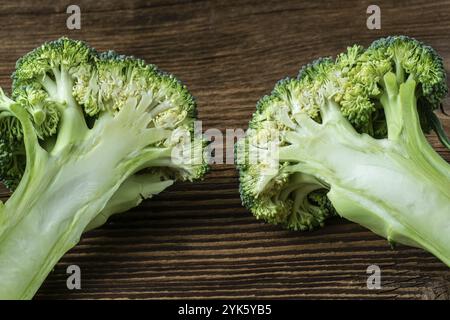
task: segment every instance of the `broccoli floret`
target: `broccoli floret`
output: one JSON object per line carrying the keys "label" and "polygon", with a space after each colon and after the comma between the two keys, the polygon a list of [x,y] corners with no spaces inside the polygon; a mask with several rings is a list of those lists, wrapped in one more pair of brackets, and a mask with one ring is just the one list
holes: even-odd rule
{"label": "broccoli floret", "polygon": [[359,46],[353,46],[334,60],[330,58],[320,59],[303,68],[297,79],[285,79],[277,84],[271,95],[262,98],[251,121],[246,136],[237,143],[241,195],[244,205],[258,218],[296,230],[309,230],[323,225],[325,220],[336,213],[343,217],[360,224],[388,239],[391,244],[397,242],[426,249],[450,266],[450,165],[437,154],[427,142],[420,121],[424,115],[419,109],[425,105],[431,112],[445,96],[445,79],[440,58],[431,49],[416,41],[405,37],[396,37],[378,41],[365,51]]}
{"label": "broccoli floret", "polygon": [[18,60],[13,78],[12,99],[0,94],[0,150],[1,178],[14,192],[8,201],[0,205],[0,298],[31,298],[52,268],[63,254],[77,243],[83,232],[102,225],[110,215],[125,211],[139,204],[142,200],[160,192],[178,180],[189,181],[200,179],[208,169],[203,155],[204,139],[194,136],[195,101],[186,88],[173,76],[162,72],[141,60],[110,52],[99,54],[82,42],[63,38],[45,44]]}
{"label": "broccoli floret", "polygon": [[364,109],[372,109],[368,116],[366,132],[382,138],[387,134],[386,122],[384,119],[383,108],[381,99],[386,89],[384,82],[384,76],[391,72],[395,74],[397,83],[401,84],[408,80],[414,80],[417,84],[415,93],[418,113],[422,130],[427,133],[432,129],[436,132],[440,140],[450,149],[448,139],[433,111],[438,109],[447,93],[446,74],[441,57],[436,53],[434,49],[412,38],[404,36],[393,36],[376,40],[359,58],[356,67],[351,70],[348,76],[349,82],[346,88],[341,104],[344,116],[353,110]]}
{"label": "broccoli floret", "polygon": [[[326,185],[314,177],[304,173],[298,173],[287,163],[280,163],[277,157],[278,148],[285,145],[283,134],[294,130],[298,127],[293,115],[302,113],[307,114],[314,119],[320,119],[316,102],[310,101],[310,96],[302,94],[300,81],[295,79],[286,79],[278,82],[270,96],[263,97],[257,104],[257,112],[253,115],[246,137],[237,142],[237,154],[241,156],[237,158],[237,166],[240,171],[240,191],[243,204],[252,211],[257,218],[295,230],[310,230],[323,225],[325,219],[335,213],[331,210],[327,210],[326,204],[327,200],[325,193],[317,193],[315,200],[309,195],[318,191],[326,190]],[[318,64],[323,62],[328,64],[328,60],[322,60],[312,65],[322,71]],[[324,197],[323,201],[317,199],[317,195]]]}

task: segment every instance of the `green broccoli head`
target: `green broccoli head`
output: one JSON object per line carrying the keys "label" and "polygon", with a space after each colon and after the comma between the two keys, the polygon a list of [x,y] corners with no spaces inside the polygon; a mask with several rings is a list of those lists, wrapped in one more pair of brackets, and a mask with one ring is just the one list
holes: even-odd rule
{"label": "green broccoli head", "polygon": [[[77,103],[73,99],[72,91],[78,80],[78,74],[92,72],[96,55],[95,51],[82,42],[64,38],[46,43],[27,54],[18,60],[16,64],[16,69],[12,76],[13,82],[12,100],[7,101],[3,93],[2,103],[3,107],[0,122],[1,137],[7,137],[8,141],[3,147],[3,163],[0,177],[5,185],[12,190],[16,188],[25,170],[26,162],[23,129],[19,119],[9,110],[12,104],[18,105],[25,110],[32,125],[36,136],[41,145],[50,148],[54,145],[60,124],[62,114],[69,104],[73,106]],[[9,153],[7,145],[14,146],[14,151]],[[79,112],[83,113],[81,106]]]}
{"label": "green broccoli head", "polygon": [[[430,50],[407,38],[400,37],[382,42],[384,46],[374,45],[365,51],[359,46],[351,47],[333,61],[329,58],[319,59],[304,67],[296,79],[285,79],[277,84],[271,94],[261,99],[251,120],[246,136],[237,143],[240,187],[243,204],[258,218],[296,230],[306,230],[322,226],[325,220],[336,213],[350,220],[358,223],[387,238],[391,244],[396,242],[424,248],[437,256],[446,263],[450,263],[448,223],[450,179],[450,166],[428,144],[421,126],[420,99],[426,99],[430,109],[446,94],[441,84],[445,78],[438,58],[429,54]],[[419,59],[413,67],[412,59]],[[401,71],[396,66],[396,62],[402,67]]]}
{"label": "green broccoli head", "polygon": [[[194,123],[196,116],[196,104],[186,87],[173,76],[160,71],[154,66],[136,58],[120,55],[112,51],[99,54],[83,42],[64,38],[55,41],[44,44],[18,60],[13,77],[13,102],[18,104],[27,111],[40,145],[49,151],[71,144],[76,137],[91,131],[97,121],[100,123],[102,117],[116,116],[131,100],[135,105],[134,114],[136,118],[144,116],[149,120],[145,125],[147,129],[152,129],[159,138],[151,142],[147,147],[160,147],[166,150],[180,150],[179,156],[170,157],[166,155],[158,162],[154,161],[152,165],[171,172],[172,179],[187,180],[194,180],[203,176],[208,169],[203,157],[204,140],[198,137],[194,138]],[[21,178],[26,166],[25,158],[5,148],[2,181],[10,188],[14,190]],[[19,120],[5,109],[0,120],[0,127],[3,136],[14,142],[18,150],[24,150],[23,134]]]}
{"label": "green broccoli head", "polygon": [[190,181],[202,178],[208,167],[203,154],[205,142],[195,126],[196,103],[186,87],[172,75],[163,72],[141,60],[109,52],[99,54],[82,42],[64,38],[45,44],[18,60],[13,79],[12,100],[0,92],[0,177],[6,185],[14,191],[6,203],[0,203],[0,298],[31,298],[61,256],[78,242],[82,233],[103,224],[113,214],[123,212],[136,206],[143,200],[161,192],[176,181]]}
{"label": "green broccoli head", "polygon": [[[19,97],[37,99],[42,103],[47,99],[59,104],[60,110],[66,105],[75,103],[74,98],[75,89],[78,82],[90,77],[95,71],[95,62],[97,58],[97,52],[81,41],[73,40],[66,38],[60,38],[59,40],[48,42],[35,49],[18,60],[16,64],[16,69],[12,76],[13,84],[12,86],[13,90],[12,96],[15,100]],[[45,119],[41,122],[45,123],[47,119]],[[54,120],[48,119],[49,123]],[[35,101],[31,99],[30,104]]]}
{"label": "green broccoli head", "polygon": [[410,77],[416,81],[417,87],[417,94],[429,102],[431,108],[436,109],[447,93],[446,74],[442,59],[433,48],[412,38],[404,36],[392,36],[374,41],[367,51],[368,59],[376,60],[378,57],[380,64],[389,63],[393,71],[396,75],[398,83],[403,83]]}
{"label": "green broccoli head", "polygon": [[381,99],[386,90],[384,82],[384,76],[391,72],[395,74],[397,83],[400,84],[412,78],[417,84],[416,90],[417,100],[417,108],[422,129],[428,133],[431,128],[435,130],[443,142],[447,140],[444,131],[440,128],[433,111],[439,107],[447,93],[446,74],[441,57],[436,53],[434,49],[412,38],[404,36],[393,36],[374,41],[370,47],[360,56],[357,63],[348,76],[349,82],[345,89],[341,105],[344,115],[351,113],[359,114],[359,110],[368,110],[364,114],[364,118],[358,129],[380,138],[385,137],[387,133],[386,121]]}

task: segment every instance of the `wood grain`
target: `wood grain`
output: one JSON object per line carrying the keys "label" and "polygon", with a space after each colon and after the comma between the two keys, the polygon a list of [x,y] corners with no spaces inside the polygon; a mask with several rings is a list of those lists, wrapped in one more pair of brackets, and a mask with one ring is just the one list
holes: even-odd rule
{"label": "wood grain", "polygon": [[[256,221],[240,204],[236,171],[231,165],[215,165],[204,181],[197,184],[179,184],[128,213],[114,218],[105,226],[84,235],[79,245],[67,253],[51,274],[37,295],[37,299],[111,298],[351,298],[450,299],[450,270],[435,258],[422,250],[400,246],[393,251],[386,241],[357,225],[338,219],[332,220],[325,229],[307,233],[290,232]],[[0,5],[0,85],[8,91],[10,87],[10,76],[17,58],[43,42],[65,35],[84,40],[99,50],[113,49],[119,52],[142,58],[181,78],[197,99],[200,117],[205,128],[245,128],[259,97],[271,91],[276,81],[287,76],[294,76],[302,65],[320,56],[335,55],[354,43],[366,45],[380,36],[394,34],[407,34],[429,43],[443,56],[446,68],[450,71],[450,1],[378,1],[382,11],[382,30],[366,29],[366,8],[372,1],[177,1],[119,1],[115,0],[77,1],[82,11],[82,30],[67,30],[66,23],[68,1],[21,1],[3,1]],[[66,288],[66,267],[71,264],[80,265],[82,272],[82,290],[70,291]],[[366,289],[366,268],[371,264],[380,265],[382,272],[382,290]],[[450,162],[450,153],[442,148],[432,135],[429,141]],[[450,111],[450,102],[448,98],[443,105]]]}

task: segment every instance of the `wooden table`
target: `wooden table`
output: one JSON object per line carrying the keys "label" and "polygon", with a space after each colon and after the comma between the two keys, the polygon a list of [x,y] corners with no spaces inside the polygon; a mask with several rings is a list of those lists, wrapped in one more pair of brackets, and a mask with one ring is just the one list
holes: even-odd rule
{"label": "wooden table", "polygon": [[[450,295],[450,273],[448,268],[431,255],[421,250],[402,246],[392,250],[386,241],[356,224],[335,218],[322,230],[307,233],[291,232],[255,220],[240,204],[237,175],[232,165],[215,165],[204,181],[196,184],[179,184],[128,213],[114,218],[105,226],[84,235],[79,245],[67,253],[51,274],[37,295],[38,299],[109,298],[365,298],[448,299]],[[368,30],[366,26],[366,8],[372,1],[180,1],[176,0],[144,1],[97,0],[75,2],[81,7],[81,30],[67,30],[66,1],[2,1],[0,8],[0,85],[8,91],[16,59],[43,42],[65,35],[84,40],[99,50],[113,49],[121,53],[142,58],[181,78],[197,99],[199,112],[204,128],[245,128],[259,97],[270,92],[277,80],[287,76],[295,76],[302,65],[317,57],[337,54],[353,43],[367,45],[377,37],[393,34],[407,34],[429,43],[443,56],[446,68],[450,71],[450,1],[396,1],[381,3],[382,30]],[[69,291],[66,287],[66,267],[72,264],[80,265],[82,273],[82,290]],[[380,266],[382,274],[382,290],[368,290],[366,268],[372,264]],[[450,153],[441,147],[434,136],[429,141],[450,161]],[[444,105],[450,109],[450,102],[447,98]]]}

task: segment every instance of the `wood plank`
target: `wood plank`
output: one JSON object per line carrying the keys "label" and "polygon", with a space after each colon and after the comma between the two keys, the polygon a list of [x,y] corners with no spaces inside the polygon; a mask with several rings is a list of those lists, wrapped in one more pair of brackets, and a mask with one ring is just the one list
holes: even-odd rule
{"label": "wood plank", "polygon": [[[128,213],[114,218],[105,226],[84,235],[79,245],[67,253],[51,274],[37,295],[37,299],[111,298],[358,298],[450,299],[450,274],[448,268],[427,252],[403,246],[391,250],[386,241],[359,226],[340,219],[333,219],[325,229],[306,233],[290,232],[255,220],[240,204],[237,175],[232,165],[215,165],[203,182],[196,184],[179,184]],[[301,66],[320,56],[335,55],[354,43],[366,45],[382,35],[407,34],[429,43],[443,56],[446,68],[450,71],[450,1],[379,1],[382,11],[382,30],[366,29],[366,9],[370,1],[235,1],[119,1],[115,0],[77,1],[82,11],[82,30],[66,30],[66,1],[3,1],[0,5],[0,85],[8,91],[10,87],[10,76],[17,58],[43,42],[65,35],[84,40],[99,50],[113,49],[123,54],[136,55],[181,78],[196,98],[204,128],[245,128],[259,97],[270,92],[278,79],[296,75]],[[71,264],[80,265],[82,272],[82,291],[69,291],[66,287],[66,267]],[[382,271],[382,290],[368,290],[366,269],[369,264],[378,264]],[[434,136],[430,136],[430,143],[450,162],[450,153],[442,147]],[[450,112],[450,98],[443,103],[446,110]],[[0,194],[4,199],[9,194],[2,188]],[[443,116],[449,129],[448,117]]]}

